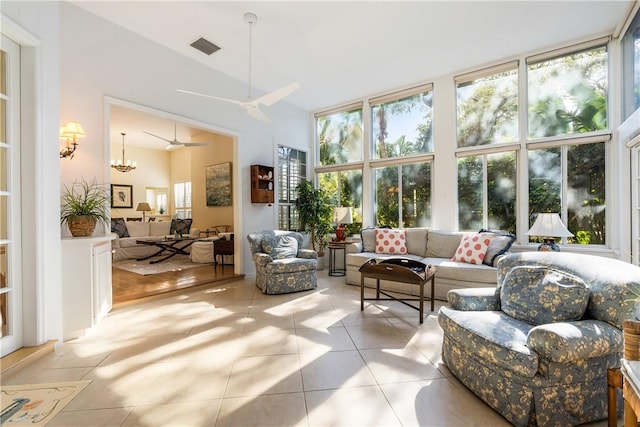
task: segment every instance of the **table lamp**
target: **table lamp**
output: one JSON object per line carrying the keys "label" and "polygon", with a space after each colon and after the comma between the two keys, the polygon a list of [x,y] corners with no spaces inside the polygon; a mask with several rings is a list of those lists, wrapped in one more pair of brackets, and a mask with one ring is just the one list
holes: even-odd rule
{"label": "table lamp", "polygon": [[145,222],[145,212],[147,211],[151,211],[151,208],[148,202],[142,202],[137,205],[136,211],[142,211],[143,217],[143,222]]}
{"label": "table lamp", "polygon": [[336,241],[344,241],[346,238],[345,233],[345,229],[344,224],[353,224],[352,211],[352,207],[335,207],[334,210],[334,221],[338,226],[336,229]]}
{"label": "table lamp", "polygon": [[538,251],[553,251],[560,252],[560,247],[555,242],[555,237],[569,237],[574,236],[564,225],[558,213],[538,213],[535,221],[533,225],[527,233],[527,235],[542,237],[544,241],[538,246]]}

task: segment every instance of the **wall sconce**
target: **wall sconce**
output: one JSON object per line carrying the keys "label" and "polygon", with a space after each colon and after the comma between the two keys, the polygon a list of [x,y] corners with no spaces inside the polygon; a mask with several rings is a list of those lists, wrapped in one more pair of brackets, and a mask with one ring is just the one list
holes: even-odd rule
{"label": "wall sconce", "polygon": [[60,158],[68,157],[72,159],[75,151],[76,151],[78,143],[77,142],[77,138],[82,138],[86,137],[86,134],[80,123],[75,121],[72,121],[60,127],[60,131],[59,138],[66,138],[66,146],[60,150]]}

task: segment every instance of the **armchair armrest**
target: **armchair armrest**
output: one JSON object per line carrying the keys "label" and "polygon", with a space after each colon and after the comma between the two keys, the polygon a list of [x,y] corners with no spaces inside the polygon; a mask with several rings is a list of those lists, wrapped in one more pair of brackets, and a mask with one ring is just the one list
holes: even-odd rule
{"label": "armchair armrest", "polygon": [[554,362],[565,363],[622,352],[623,348],[623,335],[622,331],[605,322],[597,320],[581,320],[579,321],[551,323],[537,326],[531,329],[527,337],[527,346],[543,358]]}
{"label": "armchair armrest", "polygon": [[257,267],[258,266],[264,266],[268,264],[269,263],[273,262],[273,260],[271,256],[267,254],[263,253],[256,253],[253,255],[253,259]]}
{"label": "armchair armrest", "polygon": [[113,249],[117,249],[120,248],[120,238],[118,234],[114,232],[111,232],[111,236],[113,236],[113,240],[112,238],[111,243]]}
{"label": "armchair armrest", "polygon": [[312,259],[317,259],[318,257],[317,252],[313,250],[309,249],[299,249],[297,253],[297,257],[299,258]]}
{"label": "armchair armrest", "polygon": [[353,242],[346,245],[346,253],[359,253],[363,251],[363,244],[360,240],[360,242]]}
{"label": "armchair armrest", "polygon": [[496,288],[468,288],[464,289],[456,289],[448,291],[447,295],[447,299],[451,308],[462,311],[495,311],[500,310],[500,304],[499,293]]}

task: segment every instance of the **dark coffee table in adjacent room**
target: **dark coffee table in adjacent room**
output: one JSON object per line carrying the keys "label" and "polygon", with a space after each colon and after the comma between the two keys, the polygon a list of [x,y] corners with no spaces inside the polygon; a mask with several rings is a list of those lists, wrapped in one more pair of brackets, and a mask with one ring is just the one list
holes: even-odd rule
{"label": "dark coffee table in adjacent room", "polygon": [[[413,260],[401,258],[392,258],[381,261],[370,259],[358,269],[361,273],[361,311],[364,310],[364,300],[395,300],[419,311],[419,321],[423,324],[424,300],[424,287],[429,281],[431,284],[431,311],[434,311],[435,271],[435,267]],[[394,296],[380,289],[380,280],[384,280],[418,285],[420,290],[419,298],[407,298]],[[372,278],[376,279],[376,298],[364,298],[365,278]],[[412,305],[407,301],[419,301],[419,306]],[[380,298],[380,294],[384,295],[389,298]]]}
{"label": "dark coffee table in adjacent room", "polygon": [[[136,243],[159,247],[159,250],[153,254],[145,257],[136,259],[138,261],[142,261],[157,256],[167,253],[167,255],[161,259],[150,261],[151,264],[153,264],[164,261],[178,254],[189,255],[189,254],[185,249],[192,245],[197,240],[193,238],[178,238],[170,237],[172,238],[152,239],[144,239],[136,240]],[[185,243],[179,245],[177,243]]]}

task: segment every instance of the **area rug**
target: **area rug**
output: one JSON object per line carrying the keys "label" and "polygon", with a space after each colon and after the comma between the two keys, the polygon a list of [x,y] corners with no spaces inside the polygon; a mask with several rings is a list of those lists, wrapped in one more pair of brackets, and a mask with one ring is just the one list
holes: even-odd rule
{"label": "area rug", "polygon": [[55,383],[20,385],[0,385],[0,402],[2,409],[0,416],[0,426],[44,426],[78,394],[91,382],[90,380],[82,381]]}
{"label": "area rug", "polygon": [[142,275],[151,275],[175,271],[181,271],[186,269],[204,266],[205,264],[191,262],[189,256],[185,255],[175,255],[175,256],[166,260],[153,264],[149,263],[154,260],[160,259],[163,257],[157,257],[142,261],[137,261],[134,259],[119,261],[113,263],[113,267],[128,271]]}

